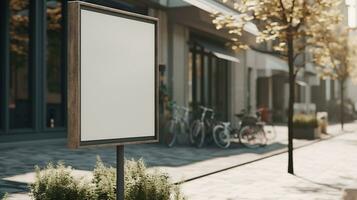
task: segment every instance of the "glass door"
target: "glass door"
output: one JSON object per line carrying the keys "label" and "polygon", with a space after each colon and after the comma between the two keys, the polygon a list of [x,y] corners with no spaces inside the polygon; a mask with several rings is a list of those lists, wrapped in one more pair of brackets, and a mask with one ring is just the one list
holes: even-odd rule
{"label": "glass door", "polygon": [[9,51],[10,68],[9,73],[9,89],[8,94],[9,98],[8,102],[10,129],[16,129],[33,128],[33,89],[31,68],[29,64],[30,34],[30,0],[25,0],[21,1],[9,0],[9,38],[10,42]]}
{"label": "glass door", "polygon": [[216,111],[218,117],[222,120],[227,120],[228,116],[228,61],[220,59],[207,50],[197,44],[193,44],[190,48],[189,59],[189,93],[189,102],[196,114],[196,117],[200,112],[199,107],[200,105],[212,108]]}
{"label": "glass door", "polygon": [[46,5],[46,21],[47,19],[46,28],[47,37],[46,48],[46,82],[45,101],[46,107],[45,126],[50,129],[57,128],[65,126],[65,90],[65,81],[64,77],[65,71],[65,61],[64,56],[66,47],[64,41],[64,24],[63,13],[62,11],[64,7],[62,0],[47,0]]}
{"label": "glass door", "polygon": [[229,80],[228,73],[228,64],[227,60],[217,59],[217,72],[215,75],[217,79],[216,84],[216,97],[216,101],[212,103],[214,104],[212,105],[217,111],[217,112],[222,119],[223,120],[227,120],[228,118],[228,78]]}

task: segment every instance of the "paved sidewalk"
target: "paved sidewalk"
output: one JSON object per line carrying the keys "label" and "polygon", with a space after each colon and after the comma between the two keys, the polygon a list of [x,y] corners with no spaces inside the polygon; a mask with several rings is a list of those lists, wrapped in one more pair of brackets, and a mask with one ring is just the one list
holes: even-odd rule
{"label": "paved sidewalk", "polygon": [[287,155],[286,153],[259,161],[199,179],[188,182],[183,184],[182,188],[189,200],[220,200],[231,199],[258,200],[262,199],[271,200],[287,199],[292,200],[298,200],[323,199],[330,200],[342,198],[342,192],[344,188],[350,188],[357,189],[357,132],[340,135],[332,139],[310,145],[306,147],[295,150],[295,176],[287,174]]}
{"label": "paved sidewalk", "polygon": [[[169,174],[175,182],[190,179],[220,170],[245,163],[249,162],[286,151],[287,137],[287,128],[283,126],[277,127],[278,136],[276,141],[264,148],[260,148],[255,150],[244,148],[237,144],[228,149],[221,149],[211,146],[200,149],[189,147],[183,145],[169,149],[163,146],[155,144],[145,145],[128,145],[125,149],[125,156],[129,159],[133,158],[138,159],[142,157],[150,168],[159,168]],[[98,154],[103,161],[111,165],[115,166],[115,148],[109,148],[70,150],[65,147],[66,140],[57,140],[44,142],[38,141],[30,143],[0,144],[0,197],[4,192],[15,193],[22,193],[27,191],[27,184],[33,181],[34,177],[33,169],[35,165],[43,166],[49,162],[55,162],[62,160],[67,164],[73,166],[80,174],[84,174],[93,169]],[[294,143],[295,147],[306,145],[315,141],[295,140]],[[338,134],[339,128],[337,125],[329,127],[329,133]],[[349,124],[345,126],[347,130],[356,130],[357,125],[353,124]],[[13,199],[23,199],[26,197],[19,197]]]}

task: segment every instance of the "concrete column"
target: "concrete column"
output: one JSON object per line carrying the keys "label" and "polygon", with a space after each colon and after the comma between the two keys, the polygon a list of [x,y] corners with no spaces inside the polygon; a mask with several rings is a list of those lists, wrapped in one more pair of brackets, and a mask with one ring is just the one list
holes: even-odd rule
{"label": "concrete column", "polygon": [[268,107],[271,111],[273,108],[273,76],[270,76],[268,79],[268,85],[269,83],[268,90],[269,88],[268,97]]}
{"label": "concrete column", "polygon": [[240,60],[240,63],[232,63],[231,66],[231,75],[230,73],[231,79],[229,85],[231,93],[230,102],[231,107],[229,115],[229,119],[234,121],[234,114],[238,113],[243,109],[246,107],[247,93],[247,80],[246,82],[247,72],[245,62],[245,54],[246,53],[242,52],[240,53],[236,53],[236,57]]}
{"label": "concrete column", "polygon": [[306,103],[311,103],[311,86],[307,85],[309,86],[306,86],[305,94],[306,96]]}
{"label": "concrete column", "polygon": [[257,89],[256,91],[257,85],[257,80],[258,76],[257,73],[257,69],[253,68],[252,71],[251,86],[251,90],[250,88],[251,92],[250,95],[251,95],[250,99],[251,111],[253,111],[253,112],[257,110]]}
{"label": "concrete column", "polygon": [[188,47],[187,43],[188,37],[188,33],[185,27],[174,23],[171,27],[170,52],[171,56],[170,57],[170,63],[171,73],[172,79],[171,84],[173,100],[177,102],[180,105],[188,105],[188,93],[187,95],[188,87]]}
{"label": "concrete column", "polygon": [[167,71],[168,65],[168,51],[169,53],[168,44],[168,21],[166,12],[161,10],[153,9],[149,9],[149,15],[155,17],[159,19],[158,28],[159,26],[158,35],[158,64],[160,65],[164,65],[166,66],[166,70],[165,75],[166,79],[164,81],[166,85],[168,82],[167,75],[168,77],[168,69]]}

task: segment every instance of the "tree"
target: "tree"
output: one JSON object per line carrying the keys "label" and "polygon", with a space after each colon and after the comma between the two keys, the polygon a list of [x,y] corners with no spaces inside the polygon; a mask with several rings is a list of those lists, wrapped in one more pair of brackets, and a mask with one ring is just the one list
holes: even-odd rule
{"label": "tree", "polygon": [[[313,38],[312,41],[315,45],[310,49],[313,54],[313,60],[317,68],[319,73],[322,78],[330,78],[339,82],[340,90],[340,116],[341,128],[343,131],[344,123],[344,103],[345,89],[346,81],[350,78],[356,78],[357,59],[357,47],[356,38],[350,35],[350,29],[344,27],[338,26],[338,27],[329,25],[327,24],[321,23],[319,27],[322,33]],[[324,26],[328,26],[328,29],[322,28]]]}
{"label": "tree", "polygon": [[241,39],[244,33],[243,30],[248,23],[253,23],[257,26],[259,33],[256,39],[256,43],[264,43],[268,41],[274,40],[273,50],[262,49],[261,51],[277,55],[287,60],[289,69],[289,92],[288,115],[288,173],[294,174],[293,161],[293,118],[294,112],[293,108],[295,97],[295,79],[299,69],[305,65],[299,61],[304,52],[307,45],[307,38],[313,37],[317,34],[316,25],[323,21],[332,24],[338,23],[341,18],[338,11],[332,9],[340,4],[340,0],[223,0],[223,2],[233,6],[240,15],[232,15],[225,13],[215,13],[213,22],[217,29],[227,29],[232,36],[232,49],[243,49],[248,47]]}

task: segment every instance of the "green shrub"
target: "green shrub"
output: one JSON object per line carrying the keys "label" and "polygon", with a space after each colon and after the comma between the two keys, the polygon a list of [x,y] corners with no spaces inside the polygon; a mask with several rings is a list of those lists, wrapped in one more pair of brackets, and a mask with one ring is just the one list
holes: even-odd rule
{"label": "green shrub", "polygon": [[[116,168],[105,166],[102,161],[98,158],[93,174],[93,178],[90,183],[76,179],[71,174],[73,168],[65,167],[62,162],[56,165],[50,164],[42,170],[36,166],[36,178],[35,183],[30,185],[30,193],[33,199],[38,200],[50,200],[54,199],[59,200],[65,199],[78,200],[116,200]],[[147,168],[142,160],[137,161],[131,160],[125,160],[125,200],[166,200],[170,199],[177,200],[183,200],[185,199],[181,193],[179,187],[171,183],[167,174],[158,171],[148,172]]]}
{"label": "green shrub", "polygon": [[[156,171],[150,173],[147,169],[143,161],[143,160],[136,161],[132,160],[126,160],[125,163],[125,200],[166,200],[170,199],[179,200],[183,200],[184,198],[180,191],[179,187],[171,183],[170,183],[168,175],[160,172],[156,170]],[[93,180],[96,185],[95,193],[96,193],[98,199],[106,199],[113,200],[115,199],[116,177],[116,172],[115,168],[105,166],[100,159],[98,159],[94,173],[94,178]]]}
{"label": "green shrub", "polygon": [[2,196],[2,200],[8,200],[8,193],[5,193],[3,197]]}
{"label": "green shrub", "polygon": [[147,172],[147,168],[142,160],[136,161],[130,160],[132,161],[126,160],[125,170],[126,174],[125,175],[126,188],[125,193],[125,199],[132,200],[140,199],[145,200],[165,200],[170,199],[170,195],[174,192],[174,185],[170,183],[168,175],[157,171],[150,173]]}
{"label": "green shrub", "polygon": [[318,123],[319,124],[317,119],[316,116],[312,115],[302,114],[296,114],[293,119],[294,127],[299,128],[307,128],[311,127],[314,128],[318,127]]}
{"label": "green shrub", "polygon": [[37,165],[35,168],[36,174],[36,178],[34,183],[30,185],[30,194],[33,199],[38,200],[69,200],[67,199],[76,200],[88,200],[92,199],[93,194],[91,185],[82,180],[75,179],[71,174],[73,168],[65,167],[63,163],[59,163],[56,165],[49,163],[45,168],[41,170]]}
{"label": "green shrub", "polygon": [[112,167],[106,167],[103,163],[99,157],[98,156],[97,161],[95,168],[93,172],[93,179],[92,181],[95,185],[95,199],[100,200],[115,200],[116,198],[116,169]]}

